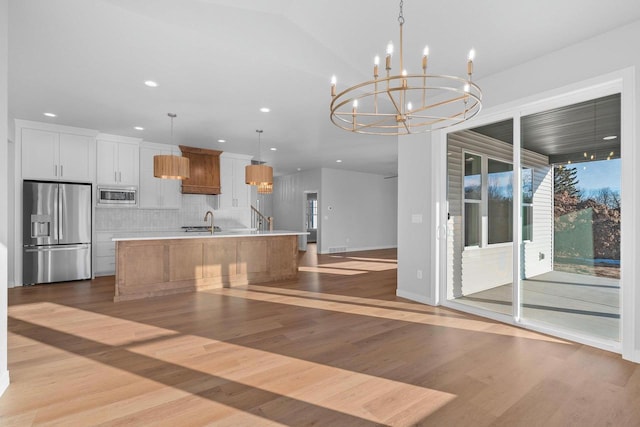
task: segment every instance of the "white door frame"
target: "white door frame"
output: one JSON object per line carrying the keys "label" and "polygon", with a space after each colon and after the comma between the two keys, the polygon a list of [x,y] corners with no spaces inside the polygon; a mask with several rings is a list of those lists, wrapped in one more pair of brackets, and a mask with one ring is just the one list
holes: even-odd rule
{"label": "white door frame", "polygon": [[[436,262],[439,270],[435,275],[435,287],[436,303],[459,310],[486,317],[622,354],[623,358],[640,363],[640,339],[637,335],[640,307],[636,302],[639,292],[636,277],[636,248],[633,236],[640,210],[636,209],[640,200],[633,191],[636,180],[635,153],[635,71],[632,67],[530,97],[490,109],[469,123],[453,126],[434,134],[437,155],[432,157],[432,166],[437,175],[436,205],[447,206],[446,152],[447,134],[507,119],[514,119],[514,169],[519,170],[520,136],[519,117],[617,93],[621,93],[621,208],[624,216],[621,227],[621,292],[621,342],[616,343],[529,322],[520,318],[519,306],[512,316],[504,315],[450,301],[445,298],[447,282],[446,271],[447,239],[450,231],[446,229],[448,209],[441,209],[433,225],[438,230],[446,230],[438,242],[438,251]],[[519,245],[514,245],[514,284],[519,282]],[[514,202],[514,209],[517,213],[514,228],[521,220],[518,205]],[[514,301],[520,301],[519,286],[514,286]],[[516,229],[513,237],[520,237],[521,230]]]}
{"label": "white door frame", "polygon": [[[320,195],[319,191],[315,190],[304,190],[303,195],[302,224],[302,229],[305,233],[307,230],[306,218],[307,202],[307,194],[317,194],[318,212],[318,219],[316,239],[316,247],[319,254],[320,252],[320,207]],[[299,250],[303,251],[307,251],[307,235],[305,234],[300,236],[299,243]]]}

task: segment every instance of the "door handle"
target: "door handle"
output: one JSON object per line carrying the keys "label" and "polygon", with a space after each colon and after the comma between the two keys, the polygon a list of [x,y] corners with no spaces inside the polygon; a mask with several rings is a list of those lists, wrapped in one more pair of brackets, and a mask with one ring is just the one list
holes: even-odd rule
{"label": "door handle", "polygon": [[57,165],[54,165],[54,176],[58,177],[57,176]]}
{"label": "door handle", "polygon": [[27,253],[42,252],[65,251],[70,251],[82,249],[88,249],[90,245],[84,244],[78,245],[53,246],[30,247],[23,250]]}
{"label": "door handle", "polygon": [[63,165],[60,165],[60,176],[62,177],[64,176],[63,171]]}

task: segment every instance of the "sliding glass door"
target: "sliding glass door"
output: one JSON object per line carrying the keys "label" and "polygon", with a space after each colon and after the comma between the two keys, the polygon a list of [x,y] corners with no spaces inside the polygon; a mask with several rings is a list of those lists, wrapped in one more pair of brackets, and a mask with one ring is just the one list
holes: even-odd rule
{"label": "sliding glass door", "polygon": [[620,94],[614,94],[518,117],[514,133],[514,120],[506,120],[447,134],[447,181],[446,300],[458,309],[510,317],[515,321],[571,336],[582,336],[589,340],[615,343],[620,341],[621,191]]}

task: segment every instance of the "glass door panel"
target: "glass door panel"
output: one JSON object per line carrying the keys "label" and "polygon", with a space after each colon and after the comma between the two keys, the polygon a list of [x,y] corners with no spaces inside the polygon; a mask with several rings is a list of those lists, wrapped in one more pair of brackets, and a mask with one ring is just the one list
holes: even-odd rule
{"label": "glass door panel", "polygon": [[513,241],[512,233],[513,223],[513,120],[502,122],[449,134],[447,145],[448,212],[447,267],[447,300],[507,315],[512,315]]}
{"label": "glass door panel", "polygon": [[621,221],[620,200],[620,95],[617,94],[522,117],[521,125],[522,203],[522,228],[520,285],[521,315],[523,320],[604,340],[620,341],[620,227]]}

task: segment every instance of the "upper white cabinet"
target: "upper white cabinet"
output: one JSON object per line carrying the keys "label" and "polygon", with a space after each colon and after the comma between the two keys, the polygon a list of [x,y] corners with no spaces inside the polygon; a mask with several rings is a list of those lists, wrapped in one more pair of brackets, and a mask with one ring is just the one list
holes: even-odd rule
{"label": "upper white cabinet", "polygon": [[79,134],[70,133],[75,129],[66,127],[59,127],[65,131],[58,131],[54,125],[43,124],[41,129],[37,123],[26,124],[33,127],[22,127],[21,123],[17,123],[20,129],[21,141],[22,175],[23,179],[39,179],[72,181],[93,182],[95,174],[94,164],[95,146],[95,135],[79,133],[85,131],[78,128]]}
{"label": "upper white cabinet", "polygon": [[138,186],[139,176],[139,147],[140,139],[136,138],[131,138],[104,134],[97,135],[97,154],[96,158],[97,182],[100,185],[109,185]]}
{"label": "upper white cabinet", "polygon": [[245,167],[251,164],[251,156],[225,152],[220,155],[220,165],[221,193],[219,196],[220,208],[248,208],[251,203],[251,195],[250,186],[245,183]]}
{"label": "upper white cabinet", "polygon": [[140,166],[139,207],[145,209],[180,209],[182,197],[180,190],[181,180],[155,178],[153,173],[154,169],[154,161],[153,159],[155,155],[181,155],[179,147],[162,144],[157,144],[146,142],[142,142],[140,146]]}

